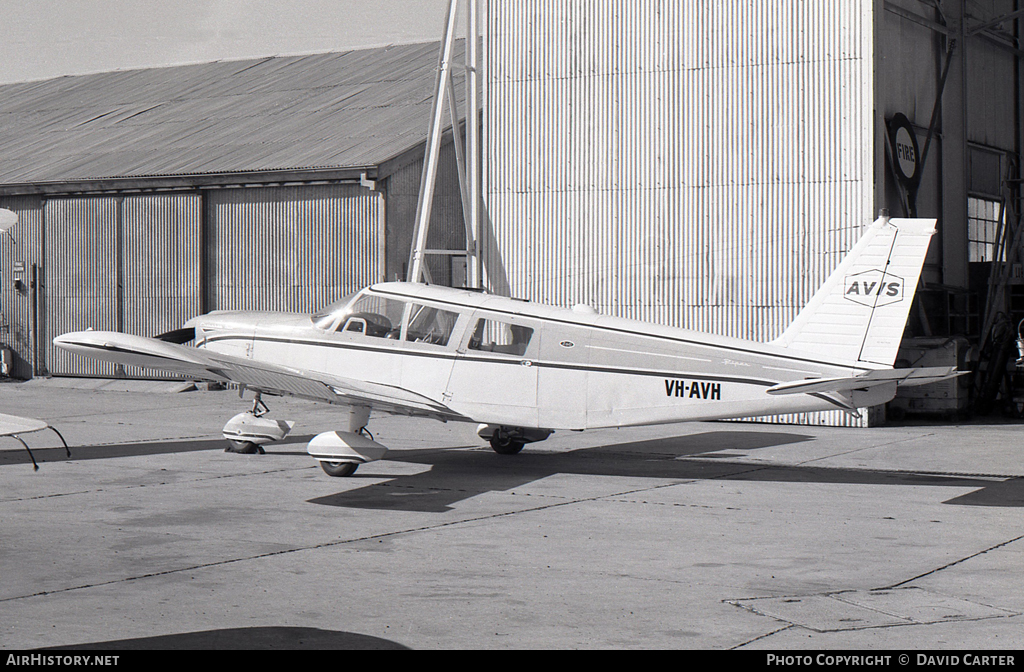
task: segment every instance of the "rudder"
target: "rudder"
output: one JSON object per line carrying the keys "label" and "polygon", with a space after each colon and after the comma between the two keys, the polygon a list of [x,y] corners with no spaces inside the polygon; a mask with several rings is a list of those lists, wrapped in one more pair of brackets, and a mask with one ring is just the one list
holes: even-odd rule
{"label": "rudder", "polygon": [[874,222],[796,318],[774,344],[817,355],[828,360],[867,363],[891,367],[895,360],[936,222],[932,219],[891,219],[883,217]]}

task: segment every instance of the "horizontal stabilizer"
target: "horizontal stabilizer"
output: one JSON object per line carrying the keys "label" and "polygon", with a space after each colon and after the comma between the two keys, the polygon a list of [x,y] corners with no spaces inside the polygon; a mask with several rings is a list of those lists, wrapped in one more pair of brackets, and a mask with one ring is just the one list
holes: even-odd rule
{"label": "horizontal stabilizer", "polygon": [[778,384],[766,390],[769,395],[777,395],[838,392],[845,392],[853,390],[861,390],[884,384],[895,383],[899,386],[918,386],[941,381],[961,375],[968,372],[957,370],[953,367],[928,367],[922,368],[889,369],[875,370],[856,377],[822,378],[808,379]]}

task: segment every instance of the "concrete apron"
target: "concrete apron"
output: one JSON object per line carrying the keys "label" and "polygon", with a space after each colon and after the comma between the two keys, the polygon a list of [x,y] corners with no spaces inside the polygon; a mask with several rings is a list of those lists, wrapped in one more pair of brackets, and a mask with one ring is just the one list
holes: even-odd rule
{"label": "concrete apron", "polygon": [[266,455],[225,454],[220,429],[228,418],[250,405],[233,391],[106,390],[40,383],[0,385],[0,410],[49,420],[68,438],[71,460],[47,433],[26,436],[42,467],[36,473],[17,440],[0,440],[0,648],[9,649],[95,644],[101,648],[766,648],[1020,648],[1024,642],[1024,591],[1019,580],[1024,538],[1021,426],[993,421],[951,426],[923,424],[859,429],[708,423],[555,435],[515,456],[498,456],[465,425],[384,416],[371,419],[373,438],[391,449],[386,460],[361,466],[353,478],[330,479],[305,452],[305,441],[342,423],[342,409],[287,399],[268,399],[274,417],[298,423],[285,442],[266,446]]}

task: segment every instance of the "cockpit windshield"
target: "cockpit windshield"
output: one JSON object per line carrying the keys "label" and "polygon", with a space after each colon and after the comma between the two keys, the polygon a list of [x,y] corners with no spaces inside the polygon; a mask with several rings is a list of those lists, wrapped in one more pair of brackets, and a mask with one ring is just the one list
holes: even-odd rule
{"label": "cockpit windshield", "polygon": [[458,319],[458,313],[409,301],[387,297],[364,290],[357,295],[344,298],[327,306],[311,316],[313,322],[320,330],[364,337],[391,339],[446,347]]}
{"label": "cockpit windshield", "polygon": [[312,315],[311,319],[316,327],[326,331],[332,330],[337,326],[335,323],[340,320],[343,315],[347,313],[347,308],[357,294],[350,294],[322,308]]}
{"label": "cockpit windshield", "polygon": [[343,299],[324,308],[311,318],[316,326],[325,331],[355,333],[367,336],[395,339],[399,338],[406,302],[363,291],[354,298]]}

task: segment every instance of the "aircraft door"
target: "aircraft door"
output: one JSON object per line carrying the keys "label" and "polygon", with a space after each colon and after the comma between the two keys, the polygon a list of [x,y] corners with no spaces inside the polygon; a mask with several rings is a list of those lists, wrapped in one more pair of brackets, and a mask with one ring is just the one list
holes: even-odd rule
{"label": "aircraft door", "polygon": [[411,303],[406,306],[406,313],[403,319],[402,339],[404,347],[401,368],[401,387],[444,403],[447,384],[450,378],[455,358],[453,336],[456,342],[460,335],[456,330],[459,319],[458,313],[432,306]]}
{"label": "aircraft door", "polygon": [[475,312],[461,342],[445,396],[446,403],[454,410],[485,419],[486,423],[526,427],[538,427],[537,391],[538,387],[538,368],[535,364],[541,349],[541,332],[535,323],[515,316],[490,317]]}

